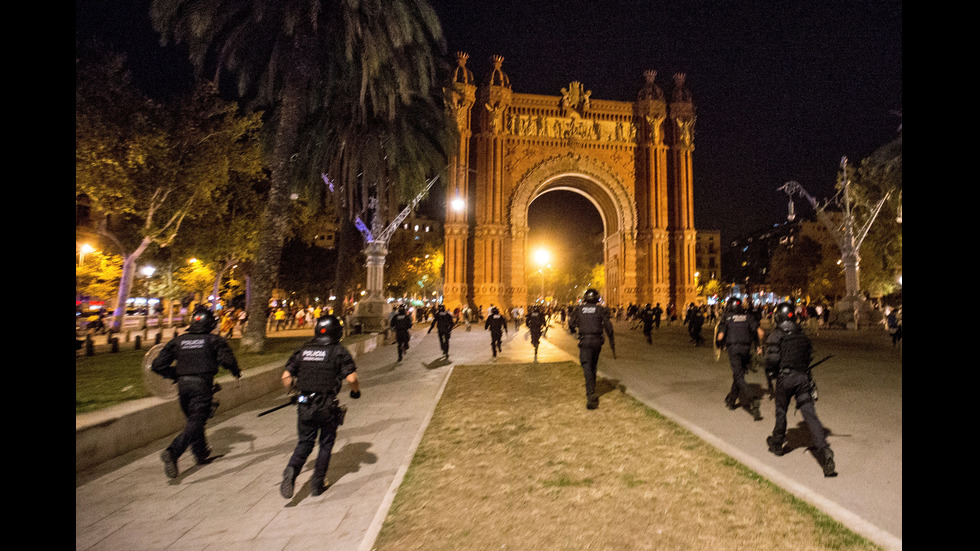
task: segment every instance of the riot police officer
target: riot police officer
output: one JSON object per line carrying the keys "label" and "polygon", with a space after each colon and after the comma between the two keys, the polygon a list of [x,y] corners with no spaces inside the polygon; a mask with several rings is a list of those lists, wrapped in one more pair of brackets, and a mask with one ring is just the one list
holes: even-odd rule
{"label": "riot police officer", "polygon": [[663,309],[658,302],[653,309],[654,325],[657,330],[659,330],[660,325],[663,313]]}
{"label": "riot police officer", "polygon": [[653,329],[655,313],[650,303],[647,303],[643,309],[639,312],[638,316],[642,324],[642,330],[648,344],[652,344],[652,329]]}
{"label": "riot police officer", "polygon": [[213,399],[215,389],[214,377],[222,366],[237,378],[241,378],[241,371],[231,348],[223,337],[211,333],[219,323],[212,312],[203,306],[198,306],[194,311],[187,331],[168,342],[151,364],[151,370],[177,382],[180,407],[186,418],[185,428],[161,454],[166,476],[175,479],[179,473],[177,463],[180,456],[190,447],[198,465],[208,464],[213,460],[205,435],[205,426],[208,418],[212,416],[217,403]]}
{"label": "riot police officer", "polygon": [[716,339],[718,347],[727,349],[733,378],[731,389],[725,399],[726,406],[732,410],[737,409],[736,399],[744,405],[748,403],[750,412],[757,421],[762,419],[760,409],[761,399],[757,396],[752,396],[748,385],[745,380],[745,374],[752,361],[752,347],[759,348],[761,354],[761,342],[764,337],[764,333],[754,316],[746,312],[739,298],[733,297],[730,301],[726,312],[719,323]]}
{"label": "riot police officer", "polygon": [[487,318],[485,324],[485,330],[489,329],[491,334],[491,344],[493,356],[496,359],[497,353],[501,350],[502,334],[508,332],[506,319],[499,313],[498,307],[492,307],[490,314]]}
{"label": "riot police officer", "polygon": [[589,288],[584,294],[583,303],[575,307],[569,321],[569,331],[573,334],[578,333],[580,361],[584,374],[588,409],[597,409],[599,401],[595,393],[597,366],[599,354],[604,343],[603,332],[609,338],[610,346],[615,358],[615,345],[613,329],[608,310],[603,306],[599,304],[599,293],[594,289]]}
{"label": "riot police officer", "polygon": [[411,337],[410,330],[413,325],[411,317],[408,314],[404,305],[400,305],[396,314],[392,317],[391,326],[395,331],[396,341],[398,353],[398,361],[401,362],[404,352],[409,349],[409,342]]}
{"label": "riot police officer", "polygon": [[284,470],[280,490],[281,495],[287,499],[292,497],[296,479],[316,444],[319,448],[311,480],[311,494],[316,497],[326,490],[325,480],[338,427],[343,424],[346,408],[340,405],[337,398],[345,379],[350,385],[350,397],[356,399],[360,397],[360,389],[354,360],[349,352],[340,342],[343,335],[343,325],[340,319],[328,314],[318,319],[315,325],[315,337],[293,353],[287,361],[281,379],[286,389],[297,391],[297,424],[298,442]]}
{"label": "riot police officer", "polygon": [[781,303],[775,310],[773,319],[776,326],[766,340],[766,366],[767,376],[776,377],[775,398],[775,424],[772,435],[766,438],[769,451],[779,457],[787,452],[783,448],[787,427],[787,411],[791,398],[795,400],[811,435],[813,455],[820,461],[825,477],[837,476],[835,469],[834,455],[826,439],[824,428],[816,414],[815,405],[815,386],[811,375],[812,343],[797,324],[794,309],[790,303]]}
{"label": "riot police officer", "polygon": [[534,348],[534,358],[537,362],[537,356],[540,339],[543,329],[546,324],[544,314],[542,314],[538,306],[534,305],[530,307],[530,311],[526,319],[525,323],[529,330],[531,343]]}
{"label": "riot police officer", "polygon": [[427,333],[431,333],[432,329],[436,327],[441,347],[445,358],[449,356],[449,343],[451,331],[456,326],[456,319],[451,313],[447,312],[444,305],[440,304],[437,309]]}

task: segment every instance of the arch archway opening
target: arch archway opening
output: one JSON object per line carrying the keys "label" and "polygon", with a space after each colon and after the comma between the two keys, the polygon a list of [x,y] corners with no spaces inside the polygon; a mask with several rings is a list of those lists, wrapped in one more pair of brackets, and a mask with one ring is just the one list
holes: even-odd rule
{"label": "arch archway opening", "polygon": [[589,285],[602,287],[605,261],[604,239],[608,231],[607,218],[595,198],[578,188],[565,185],[553,185],[537,194],[528,206],[527,219],[528,224],[527,271],[526,285],[529,303],[567,304],[576,301]]}

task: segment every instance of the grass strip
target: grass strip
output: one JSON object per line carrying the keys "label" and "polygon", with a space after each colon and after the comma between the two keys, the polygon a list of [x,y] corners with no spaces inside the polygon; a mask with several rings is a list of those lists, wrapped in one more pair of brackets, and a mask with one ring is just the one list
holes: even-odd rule
{"label": "grass strip", "polygon": [[733,549],[851,550],[880,549],[821,512],[778,487],[608,383],[600,380],[601,402],[598,410],[586,410],[581,368],[573,362],[533,364],[456,366],[376,540],[375,550],[481,550],[485,549],[586,550],[720,550]]}
{"label": "grass strip", "polygon": [[[153,396],[143,384],[142,360],[152,345],[137,350],[130,348],[122,348],[117,353],[100,353],[92,356],[76,355],[76,414],[95,411],[128,401]],[[243,371],[276,362],[280,362],[284,365],[290,354],[312,337],[279,337],[266,339],[264,352],[260,354],[242,353],[240,349],[240,339],[233,339],[229,342]],[[218,375],[228,373],[223,368]]]}

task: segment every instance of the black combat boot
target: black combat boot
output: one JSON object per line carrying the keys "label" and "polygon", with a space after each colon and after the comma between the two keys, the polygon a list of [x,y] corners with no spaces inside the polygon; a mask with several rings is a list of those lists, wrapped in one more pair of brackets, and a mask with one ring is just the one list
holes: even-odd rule
{"label": "black combat boot", "polygon": [[768,451],[772,453],[777,456],[781,456],[785,454],[782,442],[777,442],[773,436],[767,437]]}
{"label": "black combat boot", "polygon": [[161,460],[163,461],[165,469],[165,473],[167,477],[172,479],[177,477],[179,473],[176,460],[173,456],[169,449],[166,449],[161,452]]}
{"label": "black combat boot", "polygon": [[295,468],[291,466],[287,466],[283,473],[283,478],[280,487],[280,493],[284,498],[288,499],[292,498],[294,491],[294,485],[296,477],[296,473]]}
{"label": "black combat boot", "polygon": [[590,395],[587,400],[587,409],[592,410],[597,409],[599,404],[599,400],[597,396],[593,395]]}
{"label": "black combat boot", "polygon": [[750,405],[750,411],[753,416],[755,421],[759,421],[763,419],[760,409],[761,403],[761,399],[755,398],[757,399],[753,399]]}
{"label": "black combat boot", "polygon": [[827,446],[818,450],[817,451],[816,455],[822,466],[825,477],[836,477],[838,474],[835,469],[834,455],[829,446]]}
{"label": "black combat boot", "polygon": [[311,479],[311,496],[317,496],[322,495],[327,489],[329,485],[325,483],[324,479]]}
{"label": "black combat boot", "polygon": [[725,398],[725,405],[729,410],[733,410],[737,409],[737,403],[736,405],[737,396],[733,393],[730,392]]}

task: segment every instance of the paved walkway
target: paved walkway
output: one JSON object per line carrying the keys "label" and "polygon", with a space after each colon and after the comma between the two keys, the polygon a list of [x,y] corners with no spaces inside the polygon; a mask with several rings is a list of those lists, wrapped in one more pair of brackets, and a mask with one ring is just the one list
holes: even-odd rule
{"label": "paved walkway", "polygon": [[[76,550],[305,550],[369,551],[455,364],[530,361],[532,352],[525,330],[505,336],[503,353],[492,361],[488,334],[476,325],[469,333],[460,326],[452,335],[450,360],[442,359],[435,334],[426,335],[420,323],[406,359],[399,363],[393,346],[383,346],[357,359],[363,394],[359,401],[340,395],[350,412],[339,432],[327,478],[332,485],[322,496],[312,497],[308,488],[313,456],[299,477],[294,497],[287,501],[278,494],[281,473],[295,444],[295,409],[287,408],[258,418],[257,414],[284,402],[284,395],[274,395],[217,415],[208,425],[208,439],[219,459],[207,466],[196,467],[189,452],[179,460],[180,476],[167,480],[158,456],[172,436],[76,476]],[[897,395],[859,401],[852,392],[879,385],[881,375],[848,370],[851,364],[867,362],[861,350],[879,346],[876,333],[855,332],[837,346],[840,364],[818,376],[822,392],[817,412],[832,431],[830,441],[837,454],[839,477],[825,480],[815,462],[801,449],[779,459],[765,452],[764,437],[771,429],[771,402],[763,404],[764,421],[754,423],[746,412],[729,412],[720,403],[730,384],[727,362],[715,363],[710,349],[689,347],[680,327],[662,328],[652,348],[624,324],[617,324],[617,360],[603,352],[599,373],[732,456],[888,549],[901,549],[901,355],[889,349],[897,359]],[[538,361],[576,360],[574,340],[557,326],[541,344]],[[863,336],[876,341],[864,347],[849,341]],[[891,419],[873,420],[881,408],[892,412]],[[887,370],[894,370],[895,361],[885,359]],[[894,380],[885,389],[894,394]]]}

